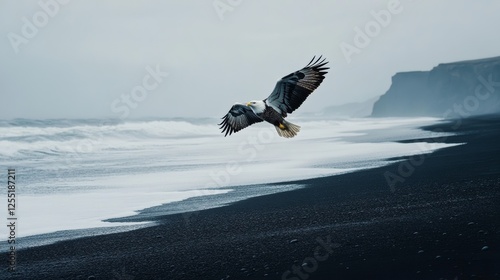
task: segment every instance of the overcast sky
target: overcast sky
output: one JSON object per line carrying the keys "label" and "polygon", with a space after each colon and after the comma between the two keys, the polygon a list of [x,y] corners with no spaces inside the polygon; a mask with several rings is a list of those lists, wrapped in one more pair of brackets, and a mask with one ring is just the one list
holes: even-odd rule
{"label": "overcast sky", "polygon": [[313,112],[330,105],[361,101],[383,94],[390,86],[391,76],[400,71],[428,70],[440,63],[496,56],[500,56],[500,39],[498,35],[500,1],[491,0],[477,1],[455,0],[430,1],[392,0],[333,1],[247,0],[132,1],[114,0],[52,0],[16,1],[0,0],[1,35],[0,48],[0,119],[23,118],[98,118],[105,117],[128,118],[153,117],[219,117],[225,114],[233,103],[266,98],[278,79],[306,65],[313,55],[322,55],[329,60],[331,69],[322,85],[301,107],[300,112]]}

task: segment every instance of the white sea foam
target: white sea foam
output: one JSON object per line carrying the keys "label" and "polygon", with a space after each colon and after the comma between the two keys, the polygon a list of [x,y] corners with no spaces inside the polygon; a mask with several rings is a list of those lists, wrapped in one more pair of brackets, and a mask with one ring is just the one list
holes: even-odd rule
{"label": "white sea foam", "polygon": [[[98,121],[62,122],[13,123],[0,122],[0,166],[16,168],[18,176],[17,188],[19,224],[18,236],[29,236],[62,230],[112,226],[116,223],[101,222],[106,219],[131,215],[142,209],[198,196],[228,193],[235,186],[280,182],[331,175],[380,166],[387,164],[387,158],[427,153],[457,144],[434,143],[430,145],[419,142],[411,143],[393,142],[399,140],[444,136],[443,134],[420,130],[419,126],[435,123],[438,119],[416,118],[412,119],[382,119],[318,120],[290,119],[303,127],[297,138],[287,139],[278,137],[274,128],[267,124],[258,124],[228,137],[223,137],[215,124],[197,124],[186,121],[173,120],[132,122],[104,124]],[[6,227],[1,227],[0,236],[6,237]],[[0,219],[6,220],[5,211],[1,211]]]}
{"label": "white sea foam", "polygon": [[[17,236],[22,237],[64,230],[71,230],[91,228],[118,226],[117,224],[103,221],[107,219],[135,215],[137,211],[145,208],[183,200],[192,197],[203,195],[212,195],[226,193],[230,191],[226,189],[222,190],[188,191],[166,192],[168,191],[142,191],[140,187],[133,189],[111,190],[101,190],[84,193],[60,194],[30,195],[20,195],[19,202],[18,219],[19,227]],[[128,225],[133,223],[121,223],[118,225]]]}

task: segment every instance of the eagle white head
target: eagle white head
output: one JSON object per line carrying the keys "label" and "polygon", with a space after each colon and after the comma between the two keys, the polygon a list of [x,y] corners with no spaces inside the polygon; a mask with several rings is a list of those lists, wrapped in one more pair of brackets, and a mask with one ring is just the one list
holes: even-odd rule
{"label": "eagle white head", "polygon": [[251,108],[254,113],[257,114],[263,113],[266,107],[264,101],[260,100],[254,100],[247,102],[246,105]]}

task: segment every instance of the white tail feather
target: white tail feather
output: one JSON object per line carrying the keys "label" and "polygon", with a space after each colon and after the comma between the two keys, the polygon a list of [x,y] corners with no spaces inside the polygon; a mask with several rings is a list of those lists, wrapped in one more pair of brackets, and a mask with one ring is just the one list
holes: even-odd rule
{"label": "white tail feather", "polygon": [[292,138],[297,135],[297,134],[300,130],[300,126],[294,124],[286,121],[284,119],[283,124],[285,127],[286,128],[282,129],[277,126],[275,126],[276,129],[279,136],[287,138]]}

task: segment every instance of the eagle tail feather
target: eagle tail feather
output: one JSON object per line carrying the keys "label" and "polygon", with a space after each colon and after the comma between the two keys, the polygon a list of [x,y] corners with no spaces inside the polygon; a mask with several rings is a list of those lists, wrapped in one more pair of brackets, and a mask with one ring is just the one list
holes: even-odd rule
{"label": "eagle tail feather", "polygon": [[297,134],[300,130],[300,126],[296,125],[285,120],[284,119],[283,124],[284,128],[280,128],[280,126],[275,126],[276,129],[279,136],[287,138],[292,138],[297,135]]}

